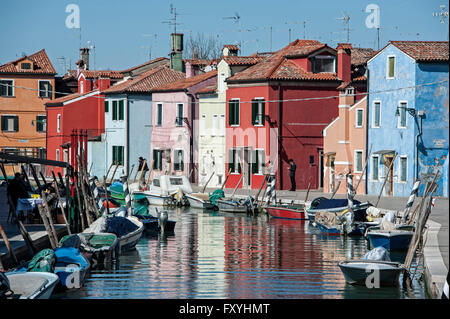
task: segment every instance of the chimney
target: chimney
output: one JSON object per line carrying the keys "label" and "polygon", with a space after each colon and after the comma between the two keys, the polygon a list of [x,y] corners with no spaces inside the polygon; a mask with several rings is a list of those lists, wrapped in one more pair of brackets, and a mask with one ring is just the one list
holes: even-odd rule
{"label": "chimney", "polygon": [[179,33],[172,33],[171,36],[171,46],[170,61],[170,65],[171,69],[178,71],[183,72],[183,63],[182,59],[183,43],[183,34]]}
{"label": "chimney", "polygon": [[80,57],[81,59],[84,63],[85,70],[89,70],[89,53],[90,49],[88,48],[80,48]]}
{"label": "chimney", "polygon": [[222,55],[225,56],[237,56],[238,54],[239,49],[237,45],[224,45],[223,49],[222,50]]}
{"label": "chimney", "polygon": [[195,76],[199,74],[198,66],[194,66],[191,61],[186,61],[185,64],[186,78],[191,78],[189,77]]}
{"label": "chimney", "polygon": [[351,51],[352,45],[347,43],[339,43],[337,49],[337,74],[338,78],[347,83],[351,82]]}

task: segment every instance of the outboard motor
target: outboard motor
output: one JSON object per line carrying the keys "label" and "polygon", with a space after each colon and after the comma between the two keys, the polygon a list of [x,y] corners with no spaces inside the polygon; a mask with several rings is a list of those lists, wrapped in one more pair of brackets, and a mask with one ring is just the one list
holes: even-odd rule
{"label": "outboard motor", "polygon": [[161,230],[161,233],[164,233],[165,226],[168,219],[168,212],[164,210],[165,211],[159,212],[161,211],[157,210],[158,224]]}
{"label": "outboard motor", "polygon": [[366,253],[362,259],[365,260],[384,261],[391,261],[389,253],[384,247],[377,247],[373,249]]}
{"label": "outboard motor", "polygon": [[10,285],[9,280],[6,275],[2,272],[0,272],[0,300],[2,299],[6,299],[8,294],[10,291]]}

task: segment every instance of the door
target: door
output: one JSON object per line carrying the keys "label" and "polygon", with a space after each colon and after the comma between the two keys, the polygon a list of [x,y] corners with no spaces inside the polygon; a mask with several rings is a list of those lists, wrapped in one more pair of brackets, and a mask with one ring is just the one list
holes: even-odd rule
{"label": "door", "polygon": [[334,192],[335,190],[335,163],[334,165],[335,158],[334,156],[330,156],[329,159],[330,170],[329,171],[329,180],[330,184],[329,188],[330,192]]}
{"label": "door", "polygon": [[[384,162],[384,170],[386,173],[385,178],[387,178],[383,192],[384,196],[392,196],[393,194],[393,166],[395,165],[391,165],[393,159],[393,155],[385,155]],[[390,172],[389,170],[390,167]]]}
{"label": "door", "polygon": [[321,149],[319,149],[319,188],[322,189],[323,189],[323,180],[324,182],[323,171],[324,167],[323,166],[323,150]]}
{"label": "door", "polygon": [[251,186],[251,153],[252,153],[250,148],[244,148],[243,161],[244,159],[243,172],[245,175],[243,182],[243,184],[246,188],[250,188]]}

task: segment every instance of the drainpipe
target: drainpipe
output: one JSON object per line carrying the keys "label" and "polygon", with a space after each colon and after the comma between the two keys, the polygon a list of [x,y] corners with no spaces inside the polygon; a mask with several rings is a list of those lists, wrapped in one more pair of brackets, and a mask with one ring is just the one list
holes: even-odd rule
{"label": "drainpipe", "polygon": [[418,149],[419,137],[423,136],[422,135],[422,125],[423,115],[419,110],[418,115],[420,118],[419,132],[418,133],[416,136],[415,147],[415,177],[417,181],[419,178],[418,159]]}
{"label": "drainpipe", "polygon": [[126,95],[126,104],[127,108],[126,115],[126,164],[127,162],[126,169],[126,174],[128,177],[129,173],[129,160],[130,156],[129,145],[129,139],[130,133],[129,135],[130,124],[129,113],[130,115],[129,108],[129,102],[128,95]]}
{"label": "drainpipe", "polygon": [[[369,70],[367,67],[366,70],[367,83],[366,106],[366,137],[365,146],[366,144],[365,151],[365,155],[366,161],[369,161],[368,155],[369,131],[369,124],[370,104],[369,98],[370,96],[370,75]],[[365,175],[366,173],[365,184],[365,194],[368,194],[368,170],[366,170]],[[363,176],[360,177],[363,178]]]}
{"label": "drainpipe", "polygon": [[[190,96],[191,100],[191,119],[190,128],[191,126],[190,135],[190,169],[192,169],[191,182],[195,182],[195,178],[196,174],[194,170],[194,164],[193,143],[194,130],[195,112],[195,108],[196,104],[195,102],[195,98],[193,94],[189,92],[186,92],[187,95]],[[188,175],[190,171],[191,170],[189,170]]]}
{"label": "drainpipe", "polygon": [[282,163],[281,151],[282,149],[282,100],[281,85],[282,84],[278,83],[278,160],[279,180],[279,188],[281,191],[282,187],[283,178]]}

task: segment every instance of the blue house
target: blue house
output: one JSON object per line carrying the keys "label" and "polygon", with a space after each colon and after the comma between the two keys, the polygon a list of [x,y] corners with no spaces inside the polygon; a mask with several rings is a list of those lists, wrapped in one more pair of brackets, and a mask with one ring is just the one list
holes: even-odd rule
{"label": "blue house", "polygon": [[[449,173],[448,169],[449,143],[449,51],[448,42],[424,41],[391,41],[368,61],[369,83],[368,87],[367,150],[371,149],[366,184],[368,194],[378,195],[384,183],[383,196],[409,196],[415,180],[422,179],[419,194],[423,194],[426,182],[431,181],[436,171],[440,172],[436,181],[438,185],[436,195],[448,197],[449,191]],[[393,165],[390,164],[395,157]]]}

